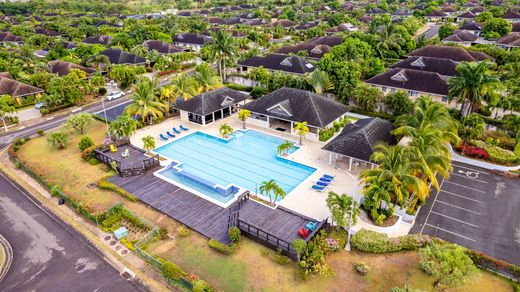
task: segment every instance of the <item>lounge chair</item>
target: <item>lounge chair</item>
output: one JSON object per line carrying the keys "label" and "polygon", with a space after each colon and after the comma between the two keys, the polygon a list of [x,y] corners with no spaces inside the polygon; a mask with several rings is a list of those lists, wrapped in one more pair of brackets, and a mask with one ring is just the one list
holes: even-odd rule
{"label": "lounge chair", "polygon": [[302,227],[298,232],[299,235],[305,239],[306,238],[309,236],[309,231],[304,227]]}
{"label": "lounge chair", "polygon": [[336,176],[334,174],[334,176],[326,174],[323,174],[322,177],[324,177],[324,178],[333,180]]}
{"label": "lounge chair", "polygon": [[321,192],[326,188],[321,186],[315,185],[313,185],[312,188],[313,189],[317,191]]}
{"label": "lounge chair", "polygon": [[332,179],[328,179],[323,177],[320,177],[319,181],[330,184],[332,181]]}
{"label": "lounge chair", "polygon": [[166,133],[169,137],[173,138],[177,137],[176,136],[168,131]]}
{"label": "lounge chair", "polygon": [[121,157],[125,158],[129,156],[129,149],[125,149],[121,155]]}
{"label": "lounge chair", "polygon": [[162,134],[159,135],[159,136],[161,140],[166,141],[169,139]]}
{"label": "lounge chair", "polygon": [[182,125],[180,125],[179,128],[183,131],[187,131],[190,130]]}
{"label": "lounge chair", "polygon": [[315,183],[315,185],[319,185],[318,186],[326,188],[327,187],[331,184],[323,182],[321,181],[319,181]]}
{"label": "lounge chair", "polygon": [[312,221],[309,221],[305,226],[305,228],[311,231],[315,231],[315,229],[317,225],[317,223]]}
{"label": "lounge chair", "polygon": [[172,129],[175,134],[181,134],[181,132],[174,127]]}

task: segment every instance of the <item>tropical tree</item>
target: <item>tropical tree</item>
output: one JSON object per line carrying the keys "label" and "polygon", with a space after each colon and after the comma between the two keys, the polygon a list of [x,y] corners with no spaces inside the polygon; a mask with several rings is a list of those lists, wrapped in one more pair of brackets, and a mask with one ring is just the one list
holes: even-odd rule
{"label": "tropical tree", "polygon": [[397,57],[405,43],[403,36],[399,33],[397,29],[397,25],[392,23],[388,23],[382,25],[377,28],[376,33],[377,45],[376,49],[378,53],[381,57],[387,57],[389,53],[394,52],[399,52],[396,54],[392,54],[393,57]]}
{"label": "tropical tree", "polygon": [[295,129],[296,133],[299,137],[299,144],[302,145],[302,141],[309,131],[309,129],[307,125],[308,123],[304,121],[305,122],[295,122],[294,131]]}
{"label": "tropical tree", "polygon": [[167,104],[161,101],[158,97],[158,91],[157,87],[158,83],[156,79],[152,80],[143,76],[139,80],[135,87],[135,93],[131,97],[132,103],[125,108],[125,113],[134,116],[140,115],[143,122],[146,121],[149,123],[159,118],[163,117],[168,108]]}
{"label": "tropical tree", "polygon": [[238,50],[232,35],[224,30],[219,30],[216,32],[211,34],[213,40],[209,47],[211,60],[216,60],[218,65],[218,70],[222,83],[226,82],[225,81],[226,75],[225,69],[226,67],[226,63],[232,61],[236,54]]}
{"label": "tropical tree", "polygon": [[238,118],[243,122],[243,129],[246,129],[246,121],[251,115],[251,111],[250,111],[246,109],[241,109],[238,114]]}
{"label": "tropical tree", "polygon": [[319,69],[315,69],[312,73],[308,73],[306,77],[307,83],[312,86],[315,92],[316,93],[320,95],[325,92],[334,89],[334,84],[330,79],[327,73],[326,72]]}
{"label": "tropical tree", "polygon": [[412,113],[402,115],[397,118],[396,123],[397,126],[408,126],[417,128],[424,122],[432,124],[437,129],[445,131],[456,132],[457,128],[457,122],[453,119],[445,106],[440,103],[432,101],[431,97],[421,97],[415,101],[415,104]]}
{"label": "tropical tree", "polygon": [[458,75],[449,79],[449,90],[448,99],[450,102],[455,98],[458,103],[462,103],[461,112],[463,117],[467,116],[471,113],[476,111],[480,108],[481,104],[485,99],[487,95],[491,95],[497,88],[500,80],[492,73],[490,69],[492,65],[486,61],[477,63],[473,62],[472,63],[464,62],[455,67]]}
{"label": "tropical tree", "polygon": [[202,92],[210,91],[221,86],[220,80],[215,71],[211,68],[209,64],[203,63],[195,68],[194,76],[193,76],[196,81]]}
{"label": "tropical tree", "polygon": [[353,198],[344,194],[340,195],[331,191],[326,199],[327,205],[331,213],[333,221],[335,221],[338,229],[341,227],[345,227],[349,228],[357,222],[357,217],[359,213],[358,204]]}
{"label": "tropical tree", "polygon": [[274,206],[278,198],[281,197],[282,199],[285,198],[285,191],[278,185],[274,179],[270,179],[270,180],[262,182],[259,188],[260,192],[264,195],[269,197],[270,203],[270,204]]}
{"label": "tropical tree", "polygon": [[363,188],[363,192],[364,200],[363,204],[365,209],[370,212],[372,219],[377,223],[382,222],[387,216],[383,214],[380,214],[379,210],[381,209],[383,201],[384,203],[385,201],[386,207],[390,206],[393,202],[394,195],[392,192],[392,182],[384,177],[373,176],[371,177],[367,177],[365,181],[365,185]]}
{"label": "tropical tree", "polygon": [[147,152],[148,152],[156,147],[155,138],[150,135],[149,135],[142,137],[143,147]]}
{"label": "tropical tree", "polygon": [[60,149],[64,149],[67,145],[70,139],[70,137],[68,133],[62,129],[61,128],[60,130],[53,132],[48,136],[47,140],[51,147]]}
{"label": "tropical tree", "polygon": [[286,140],[286,141],[277,146],[277,151],[279,155],[285,156],[288,154],[289,150],[293,148],[294,146],[295,145],[291,142]]}
{"label": "tropical tree", "polygon": [[100,71],[100,65],[102,64],[106,65],[110,64],[110,60],[109,60],[108,56],[98,53],[90,56],[87,60],[87,65],[92,66],[98,71]]}
{"label": "tropical tree", "polygon": [[471,114],[463,119],[462,123],[464,139],[464,144],[466,144],[468,140],[472,140],[480,136],[484,133],[485,127],[485,123],[483,119],[479,115],[475,114]]}
{"label": "tropical tree", "polygon": [[191,76],[185,73],[182,73],[171,80],[171,90],[175,98],[180,97],[186,100],[196,95],[200,92],[199,87],[197,81]]}
{"label": "tropical tree", "polygon": [[234,129],[226,123],[224,123],[219,127],[219,131],[222,136],[227,139],[232,132],[233,134]]}
{"label": "tropical tree", "polygon": [[66,124],[76,130],[80,132],[81,135],[83,135],[85,130],[93,121],[92,115],[88,113],[77,113],[79,114],[69,116],[69,117]]}
{"label": "tropical tree", "polygon": [[9,115],[15,112],[16,112],[16,108],[12,105],[12,99],[10,96],[6,95],[2,95],[1,97],[0,95],[0,118],[1,118],[3,122],[4,130],[7,131],[7,126],[5,122],[5,118]]}
{"label": "tropical tree", "polygon": [[132,135],[136,132],[137,128],[137,123],[133,118],[128,115],[120,115],[113,121],[109,124],[109,130],[108,128],[109,133],[117,139],[120,139],[128,137]]}

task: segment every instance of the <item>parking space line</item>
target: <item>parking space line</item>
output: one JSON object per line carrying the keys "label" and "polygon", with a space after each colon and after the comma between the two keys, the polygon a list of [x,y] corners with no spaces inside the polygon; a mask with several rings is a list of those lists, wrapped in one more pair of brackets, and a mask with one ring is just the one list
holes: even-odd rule
{"label": "parking space line", "polygon": [[440,216],[456,221],[473,227],[478,228],[480,227],[476,225],[475,225],[459,219],[449,216],[433,211],[430,212]]}
{"label": "parking space line", "polygon": [[445,190],[442,190],[440,191],[451,195],[457,196],[468,200],[470,200],[478,203],[485,204],[485,202],[477,200],[472,198],[468,198],[468,197],[453,193],[454,192],[450,192]]}
{"label": "parking space line", "polygon": [[424,224],[437,229],[454,235],[471,241],[475,242],[477,241],[473,239],[456,233],[437,226],[434,226],[430,224],[426,223],[427,224]]}
{"label": "parking space line", "polygon": [[464,178],[480,182],[487,184],[489,183],[486,181],[481,180],[476,178],[468,177],[467,175],[463,175],[455,173],[451,173],[451,175],[453,175]]}
{"label": "parking space line", "polygon": [[471,168],[462,166],[458,164],[454,163],[452,163],[452,165],[458,167],[471,170],[474,171],[484,174],[489,175],[489,173],[484,171]]}
{"label": "parking space line", "polygon": [[470,210],[459,206],[455,205],[439,200],[435,201],[452,207],[453,207],[469,212],[477,215],[481,215],[481,213]]}
{"label": "parking space line", "polygon": [[456,183],[449,181],[445,181],[448,183],[452,184],[466,188],[482,193],[486,193],[485,191],[479,190],[471,187]]}
{"label": "parking space line", "polygon": [[[420,233],[421,235],[423,232],[429,217],[437,199],[438,195],[441,192],[439,191],[438,191],[435,196],[431,207],[427,214],[427,216],[424,222],[425,223],[422,227]],[[442,191],[442,187],[444,183],[445,179],[442,179],[442,181],[439,187],[439,189],[441,189]]]}

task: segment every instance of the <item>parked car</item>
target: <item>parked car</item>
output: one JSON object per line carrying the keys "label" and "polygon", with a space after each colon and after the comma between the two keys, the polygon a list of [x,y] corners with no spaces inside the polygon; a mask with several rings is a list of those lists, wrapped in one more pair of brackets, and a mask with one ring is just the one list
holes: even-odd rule
{"label": "parked car", "polygon": [[109,93],[106,98],[106,99],[110,101],[121,97],[125,95],[125,93],[121,91],[117,91],[115,92]]}
{"label": "parked car", "polygon": [[45,106],[43,102],[39,101],[41,102],[37,102],[35,105],[35,107],[36,109],[40,109],[44,107]]}

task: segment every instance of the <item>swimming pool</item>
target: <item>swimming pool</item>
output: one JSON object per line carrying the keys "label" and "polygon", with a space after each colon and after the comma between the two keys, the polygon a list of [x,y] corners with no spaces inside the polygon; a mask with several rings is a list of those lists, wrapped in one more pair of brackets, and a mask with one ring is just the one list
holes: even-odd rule
{"label": "swimming pool", "polygon": [[[228,203],[241,188],[254,192],[259,188],[262,182],[272,179],[288,194],[317,169],[278,156],[277,147],[286,140],[251,130],[244,131],[238,130],[232,134],[228,140],[217,137],[201,132],[195,132],[187,136],[155,149],[155,152],[173,161],[172,166],[159,171],[158,175],[185,186],[221,203]],[[296,147],[289,152],[291,153],[299,149]]]}

